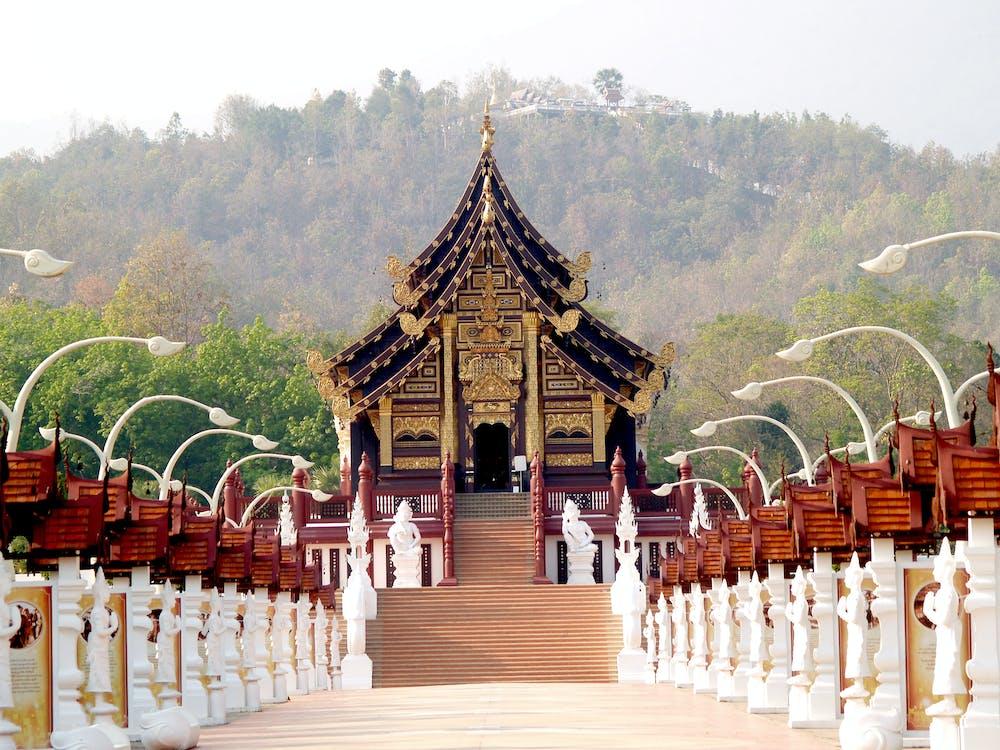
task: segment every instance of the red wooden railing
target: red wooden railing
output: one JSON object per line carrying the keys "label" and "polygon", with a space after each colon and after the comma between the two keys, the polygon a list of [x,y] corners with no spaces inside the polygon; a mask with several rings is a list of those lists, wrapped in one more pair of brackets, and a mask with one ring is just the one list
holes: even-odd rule
{"label": "red wooden railing", "polygon": [[441,500],[440,504],[443,523],[443,540],[444,576],[437,586],[454,586],[458,584],[454,569],[454,547],[453,534],[455,494],[454,467],[451,457],[450,451],[447,451],[441,470],[442,474],[440,496]]}
{"label": "red wooden railing", "polygon": [[536,584],[550,584],[553,582],[546,576],[545,565],[545,535],[544,526],[545,512],[544,507],[545,495],[542,464],[537,450],[533,457],[530,467],[530,492],[531,496],[534,537],[534,562],[535,568],[532,582]]}

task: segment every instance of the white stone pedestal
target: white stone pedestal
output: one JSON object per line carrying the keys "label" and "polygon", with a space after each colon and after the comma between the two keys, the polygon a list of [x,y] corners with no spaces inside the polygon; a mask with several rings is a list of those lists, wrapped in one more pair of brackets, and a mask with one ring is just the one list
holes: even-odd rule
{"label": "white stone pedestal", "polygon": [[641,649],[623,649],[617,655],[618,682],[625,684],[646,684],[646,652]]}
{"label": "white stone pedestal", "polygon": [[77,665],[77,643],[83,628],[80,603],[86,585],[80,576],[80,562],[78,557],[63,557],[58,559],[58,569],[55,587],[55,596],[57,607],[56,627],[55,664],[57,671],[54,713],[54,732],[66,731],[87,726],[88,722],[81,703],[81,687],[84,677]]}
{"label": "white stone pedestal", "polygon": [[836,574],[833,569],[832,554],[828,552],[815,552],[813,562],[813,571],[807,576],[815,595],[811,613],[817,624],[817,644],[814,650],[814,677],[808,693],[808,714],[811,727],[836,727],[839,723],[840,692],[838,640],[839,632],[838,619],[835,613]]}
{"label": "white stone pedestal", "polygon": [[150,603],[155,592],[150,582],[150,566],[138,566],[131,570],[131,584],[126,593],[126,613],[129,687],[128,706],[129,735],[138,737],[142,718],[146,714],[157,710],[156,702],[150,687],[153,675],[153,666],[148,655],[148,639],[152,626]]}
{"label": "white stone pedestal", "polygon": [[770,563],[768,569],[768,575],[765,586],[770,596],[770,606],[768,614],[772,622],[772,639],[769,651],[771,664],[765,683],[765,699],[768,712],[787,712],[788,704],[788,680],[790,676],[788,660],[790,649],[790,636],[789,623],[785,612],[789,595],[789,583],[784,574],[784,565],[780,563]]}
{"label": "white stone pedestal", "polygon": [[222,683],[224,687],[226,709],[230,711],[243,711],[246,707],[246,693],[244,684],[240,677],[241,658],[237,646],[237,635],[239,631],[239,622],[237,618],[240,599],[236,582],[228,581],[224,583],[222,601],[222,612],[226,627],[223,637],[223,647],[225,666],[225,673],[222,677]]}
{"label": "white stone pedestal", "polygon": [[220,676],[213,675],[209,678],[208,691],[208,698],[209,714],[206,720],[201,722],[203,726],[214,726],[221,725],[226,723],[226,688]]}
{"label": "white stone pedestal", "polygon": [[268,655],[266,637],[270,628],[270,621],[268,616],[269,602],[269,596],[267,590],[254,589],[253,596],[247,599],[247,606],[253,606],[258,626],[251,634],[244,634],[244,650],[250,650],[254,662],[258,688],[261,703],[267,703],[274,700],[274,680],[268,669],[267,660]]}
{"label": "white stone pedestal", "polygon": [[178,706],[146,714],[141,721],[141,740],[146,750],[188,750],[196,746],[200,738],[200,726],[191,714]]}
{"label": "white stone pedestal", "polygon": [[392,588],[419,588],[421,584],[421,573],[420,569],[421,557],[421,548],[417,548],[403,552],[393,552],[392,559],[395,570],[395,578]]}
{"label": "white stone pedestal", "polygon": [[579,552],[568,552],[568,562],[569,574],[567,582],[568,585],[591,585],[595,584],[594,573],[593,569],[595,552],[594,550]]}
{"label": "white stone pedestal", "polygon": [[209,714],[208,695],[202,683],[201,678],[204,668],[204,660],[198,650],[199,636],[203,623],[201,617],[201,605],[207,599],[201,588],[202,580],[201,575],[187,575],[185,579],[184,591],[181,595],[181,617],[182,621],[181,650],[182,677],[181,682],[182,706],[200,722],[207,721]]}
{"label": "white stone pedestal", "polygon": [[114,723],[113,716],[117,708],[104,697],[110,693],[101,693],[97,695],[97,700],[91,712],[94,720],[93,726],[101,731],[108,739],[115,750],[130,750],[131,744],[129,737],[123,729]]}
{"label": "white stone pedestal", "polygon": [[347,654],[341,662],[341,687],[346,690],[355,689],[372,689],[372,663],[367,654],[355,655]]}
{"label": "white stone pedestal", "polygon": [[966,671],[971,680],[971,700],[959,724],[963,750],[994,750],[1000,746],[1000,631],[1000,617],[997,606],[998,557],[992,518],[969,518],[965,563],[970,579],[968,584],[969,592],[964,604],[965,610],[970,614],[972,639],[972,657],[966,664]]}

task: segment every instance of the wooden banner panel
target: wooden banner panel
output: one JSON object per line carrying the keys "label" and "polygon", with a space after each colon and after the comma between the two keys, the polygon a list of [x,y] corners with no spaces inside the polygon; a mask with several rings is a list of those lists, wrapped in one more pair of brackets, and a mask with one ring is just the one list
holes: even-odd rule
{"label": "wooden banner panel", "polygon": [[11,640],[9,653],[12,682],[13,707],[4,710],[4,717],[21,729],[13,738],[17,747],[32,750],[50,747],[49,737],[53,726],[53,643],[52,590],[51,585],[16,585],[8,599],[8,604],[17,608],[20,618],[20,627]]}
{"label": "wooden banner panel", "polygon": [[[118,620],[118,627],[112,635],[109,653],[109,658],[112,693],[110,700],[117,710],[112,716],[114,723],[121,727],[126,727],[128,722],[127,705],[126,618],[125,593],[111,593],[108,603],[108,610],[116,615]],[[84,676],[81,686],[82,698],[81,702],[88,713],[92,710],[94,703],[93,698],[86,690],[90,670],[87,658],[87,640],[89,633],[89,615],[93,605],[93,596],[85,592],[80,603],[84,628],[77,642],[77,663]]]}
{"label": "wooden banner panel", "polygon": [[[941,588],[934,580],[932,567],[912,567],[903,569],[903,587],[905,607],[905,667],[907,711],[906,730],[911,731],[929,730],[931,718],[926,715],[926,709],[940,699],[932,693],[936,646],[935,626],[923,612],[923,604],[927,594]],[[962,611],[964,624],[960,658],[965,661],[971,658],[970,618],[964,611],[964,600],[968,593],[968,573],[960,570],[955,573],[955,584],[963,603]],[[958,707],[964,711],[969,701],[969,695],[955,696]],[[962,674],[967,690],[971,687],[968,677],[962,669]]]}

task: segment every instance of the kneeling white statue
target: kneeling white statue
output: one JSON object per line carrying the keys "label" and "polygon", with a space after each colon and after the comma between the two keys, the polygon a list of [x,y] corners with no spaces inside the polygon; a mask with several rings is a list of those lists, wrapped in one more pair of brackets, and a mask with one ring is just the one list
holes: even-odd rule
{"label": "kneeling white statue", "polygon": [[395,578],[392,588],[416,588],[421,586],[420,566],[421,556],[421,535],[418,527],[412,520],[413,513],[409,503],[404,500],[400,504],[393,518],[393,523],[386,534],[393,549],[392,561],[395,571]]}
{"label": "kneeling white statue", "polygon": [[593,542],[594,535],[589,525],[581,519],[581,512],[574,500],[568,499],[565,504],[562,516],[562,533],[567,546],[567,553],[569,572],[567,583],[571,585],[579,585],[594,584],[594,560],[597,547]]}

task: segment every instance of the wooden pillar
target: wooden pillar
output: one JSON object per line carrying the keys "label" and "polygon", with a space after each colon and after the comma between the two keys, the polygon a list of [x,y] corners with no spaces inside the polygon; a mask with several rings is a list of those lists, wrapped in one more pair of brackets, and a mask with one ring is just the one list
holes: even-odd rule
{"label": "wooden pillar", "polygon": [[[374,487],[373,478],[374,474],[367,452],[362,452],[360,465],[358,473],[359,477],[357,493],[359,499],[368,524],[372,524],[374,507]],[[371,555],[373,547],[370,534],[366,552]],[[369,577],[373,576],[373,565],[370,561],[369,568]]]}
{"label": "wooden pillar", "polygon": [[540,396],[539,361],[539,317],[536,312],[530,311],[522,314],[522,321],[525,344],[526,393],[525,410],[525,442],[526,455],[534,456],[537,451],[540,460],[544,459],[543,411]]}
{"label": "wooden pillar", "polygon": [[292,484],[296,489],[292,494],[291,502],[292,508],[292,512],[295,528],[298,530],[304,527],[307,521],[309,513],[309,504],[312,498],[305,491],[309,481],[309,473],[303,468],[295,468],[292,473]]}
{"label": "wooden pillar", "polygon": [[[352,452],[351,449],[351,421],[337,416],[334,416],[334,425],[338,440],[338,451],[341,457],[347,457],[348,465],[349,470]],[[348,492],[342,494],[351,494]]]}
{"label": "wooden pillar", "polygon": [[387,396],[379,399],[379,466],[391,469],[392,463],[392,396]]}
{"label": "wooden pillar", "polygon": [[[231,472],[227,477],[223,490],[223,508],[225,518],[231,519],[238,523],[241,517],[237,505],[236,481],[235,472]],[[232,461],[227,459],[227,469],[232,466]]]}
{"label": "wooden pillar", "polygon": [[443,372],[442,382],[443,394],[442,402],[443,406],[441,433],[441,453],[442,459],[449,454],[457,460],[459,456],[457,434],[457,395],[455,389],[455,364],[454,360],[457,320],[455,314],[444,314],[441,319],[443,346],[442,368]]}
{"label": "wooden pillar", "polygon": [[591,394],[592,408],[592,435],[593,457],[595,464],[604,464],[606,460],[606,455],[605,436],[606,436],[604,407],[605,407],[605,398],[603,393],[596,392]]}
{"label": "wooden pillar", "polygon": [[637,472],[637,487],[643,489],[647,488],[647,479],[646,475],[647,469],[647,465],[645,461],[643,451],[639,450],[637,458],[636,470]]}
{"label": "wooden pillar", "polygon": [[532,583],[537,584],[550,584],[553,582],[546,576],[545,565],[544,500],[543,466],[539,453],[535,451],[530,467],[530,491],[532,504],[534,535],[534,560],[535,568]]}
{"label": "wooden pillar", "polygon": [[453,535],[455,494],[454,465],[450,451],[446,451],[441,468],[441,506],[443,525],[443,569],[444,576],[437,586],[456,586],[458,582],[454,571],[454,544]]}
{"label": "wooden pillar", "polygon": [[614,457],[611,464],[611,487],[610,500],[611,504],[610,511],[613,519],[617,519],[620,505],[626,486],[626,478],[625,476],[626,464],[620,447],[616,447]]}
{"label": "wooden pillar", "polygon": [[341,454],[340,479],[340,483],[339,494],[343,496],[349,496],[352,494],[351,481],[351,473],[350,458],[349,454]]}

